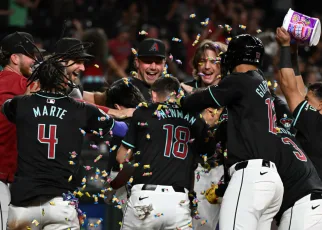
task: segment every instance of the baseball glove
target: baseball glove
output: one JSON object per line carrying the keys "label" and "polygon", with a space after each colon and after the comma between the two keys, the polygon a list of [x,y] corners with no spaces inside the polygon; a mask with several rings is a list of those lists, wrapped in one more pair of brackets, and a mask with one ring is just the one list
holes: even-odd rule
{"label": "baseball glove", "polygon": [[219,202],[219,198],[216,194],[216,190],[218,189],[218,185],[212,184],[210,188],[206,191],[205,196],[208,202],[212,204],[218,204]]}

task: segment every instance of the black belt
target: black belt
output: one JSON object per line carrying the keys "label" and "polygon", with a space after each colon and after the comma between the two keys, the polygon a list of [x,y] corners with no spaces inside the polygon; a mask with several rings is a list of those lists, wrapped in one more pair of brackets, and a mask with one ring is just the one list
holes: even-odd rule
{"label": "black belt", "polygon": [[[248,164],[248,161],[242,161],[244,162],[240,162],[235,165],[235,171],[237,171],[241,169],[247,168]],[[270,168],[270,161],[264,160],[262,160],[262,165],[263,167],[267,167]]]}
{"label": "black belt", "polygon": [[[142,188],[142,190],[146,190],[155,191],[158,185],[148,184],[144,184]],[[184,187],[176,186],[170,186],[175,190],[173,191],[178,192],[185,193],[185,191]]]}
{"label": "black belt", "polygon": [[321,192],[319,193],[311,193],[310,201],[311,199],[311,201],[314,200],[322,199],[322,193]]}

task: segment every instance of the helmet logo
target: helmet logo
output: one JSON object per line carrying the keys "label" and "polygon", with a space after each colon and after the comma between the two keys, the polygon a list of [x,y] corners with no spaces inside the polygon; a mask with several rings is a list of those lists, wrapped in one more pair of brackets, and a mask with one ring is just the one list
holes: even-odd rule
{"label": "helmet logo", "polygon": [[256,52],[256,60],[254,61],[259,62],[259,60],[261,56],[262,55],[258,52]]}

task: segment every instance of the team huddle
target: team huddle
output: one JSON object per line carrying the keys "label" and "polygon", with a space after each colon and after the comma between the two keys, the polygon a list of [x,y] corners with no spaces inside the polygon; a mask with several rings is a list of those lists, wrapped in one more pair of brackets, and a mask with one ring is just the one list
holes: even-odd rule
{"label": "team huddle", "polygon": [[[58,41],[54,53],[44,57],[43,52],[36,47],[30,34],[17,32],[6,37],[0,43],[0,64],[5,68],[0,73],[0,130],[5,130],[0,136],[6,136],[6,143],[0,143],[0,162],[1,228],[10,230],[27,229],[79,229],[84,221],[84,214],[78,207],[77,194],[84,183],[77,180],[75,175],[84,167],[79,163],[84,135],[90,134],[109,139],[109,146],[115,150],[109,153],[104,188],[100,198],[93,195],[94,199],[104,199],[106,203],[117,203],[123,214],[121,229],[171,229],[270,230],[274,219],[280,230],[321,230],[322,226],[322,167],[319,154],[322,147],[320,140],[321,107],[318,95],[322,95],[322,83],[315,83],[306,90],[298,70],[297,51],[291,44],[289,32],[282,28],[277,28],[276,39],[280,46],[280,65],[278,81],[288,104],[275,95],[274,90],[265,79],[260,69],[263,60],[264,48],[261,40],[248,34],[242,34],[232,38],[228,45],[222,43],[205,40],[200,43],[192,60],[195,80],[183,83],[166,72],[166,55],[164,42],[156,39],[145,39],[140,43],[134,62],[138,75],[116,81],[103,93],[84,92],[77,82],[79,72],[84,70],[84,62],[93,57],[85,52],[90,45],[73,38],[63,38]],[[100,223],[89,225],[95,227]]]}

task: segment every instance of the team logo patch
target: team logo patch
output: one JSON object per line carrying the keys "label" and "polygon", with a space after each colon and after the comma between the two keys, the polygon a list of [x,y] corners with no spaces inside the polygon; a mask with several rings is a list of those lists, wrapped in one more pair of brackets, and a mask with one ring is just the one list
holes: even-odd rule
{"label": "team logo patch", "polygon": [[155,51],[153,52],[158,51],[159,51],[159,48],[157,43],[155,42],[151,47],[149,50],[150,51]]}
{"label": "team logo patch", "polygon": [[289,118],[288,117],[284,115],[284,116],[285,117],[280,119],[280,123],[285,127],[285,129],[289,130],[291,127],[291,125],[293,121],[293,119]]}
{"label": "team logo patch", "polygon": [[47,103],[51,104],[55,104],[55,99],[47,99]]}

